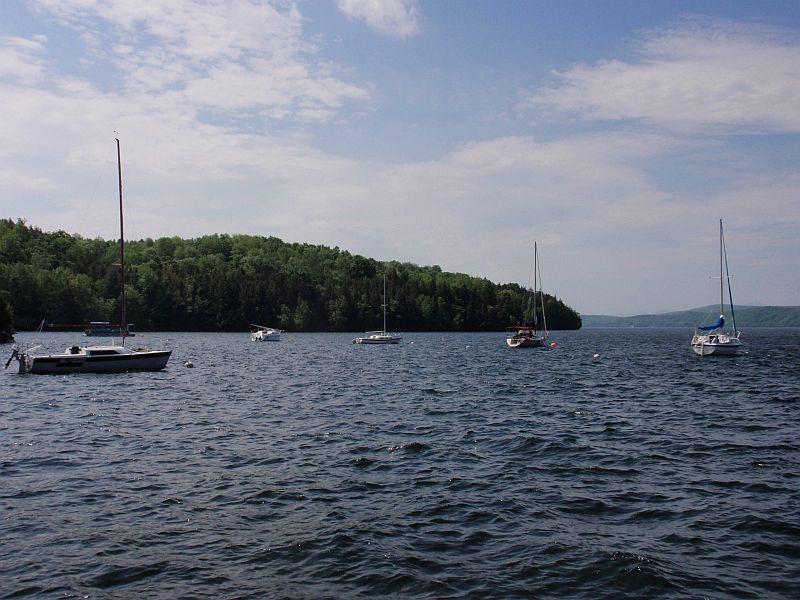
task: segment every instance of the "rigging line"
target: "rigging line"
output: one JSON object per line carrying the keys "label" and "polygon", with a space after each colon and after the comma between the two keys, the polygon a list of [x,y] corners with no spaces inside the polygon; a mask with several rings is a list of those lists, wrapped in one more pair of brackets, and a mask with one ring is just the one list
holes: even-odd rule
{"label": "rigging line", "polygon": [[720,264],[720,314],[724,316],[724,306],[723,285],[724,287],[723,278],[723,230],[722,219],[719,220],[720,228],[719,232],[720,238],[719,242]]}
{"label": "rigging line", "polygon": [[721,236],[723,251],[725,266],[725,272],[728,286],[729,298],[731,310],[731,314],[733,329],[733,335],[735,336],[737,332],[736,328],[734,308],[732,296],[732,290],[728,265],[726,248],[724,240],[724,236],[722,233],[722,221],[721,224]]}
{"label": "rigging line", "polygon": [[533,269],[533,262],[534,256],[532,249],[531,259],[529,266],[529,273],[521,304],[522,320],[522,324],[525,324],[528,320],[528,315],[530,314],[531,302],[531,297],[529,291]]}
{"label": "rigging line", "polygon": [[537,253],[536,268],[538,273],[538,277],[540,297],[541,308],[542,314],[543,328],[546,333],[547,330],[546,319],[546,315],[544,307],[544,297],[543,295],[541,278],[540,263],[538,259],[538,251]]}
{"label": "rigging line", "polygon": [[533,274],[534,278],[533,294],[533,324],[534,328],[538,328],[537,307],[536,293],[537,285],[537,276],[538,254],[537,242],[534,240]]}

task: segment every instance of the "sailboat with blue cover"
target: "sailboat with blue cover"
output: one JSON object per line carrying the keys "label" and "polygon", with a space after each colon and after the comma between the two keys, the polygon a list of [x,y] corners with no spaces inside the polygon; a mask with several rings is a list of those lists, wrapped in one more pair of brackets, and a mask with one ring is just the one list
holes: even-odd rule
{"label": "sailboat with blue cover", "polygon": [[[700,356],[732,356],[741,352],[742,344],[739,338],[740,334],[736,327],[734,307],[728,267],[722,220],[720,219],[719,227],[720,251],[720,315],[715,323],[705,326],[698,326],[692,339],[691,344],[693,351]],[[727,284],[732,328],[726,330],[724,295],[725,281]]]}

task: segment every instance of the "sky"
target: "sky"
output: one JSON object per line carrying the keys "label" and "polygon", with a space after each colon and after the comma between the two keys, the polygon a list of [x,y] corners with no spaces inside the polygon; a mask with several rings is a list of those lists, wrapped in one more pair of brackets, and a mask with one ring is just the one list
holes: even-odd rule
{"label": "sky", "polygon": [[400,260],[527,285],[533,240],[538,242],[543,288],[584,314],[626,315],[711,305],[718,296],[718,221],[723,218],[735,300],[741,304],[800,305],[800,2],[628,1],[225,0],[3,0],[0,9],[0,217],[21,218],[36,227],[110,239],[118,236],[115,135],[122,141],[127,237],[196,236],[218,233],[276,236],[286,241],[324,244],[382,260]]}

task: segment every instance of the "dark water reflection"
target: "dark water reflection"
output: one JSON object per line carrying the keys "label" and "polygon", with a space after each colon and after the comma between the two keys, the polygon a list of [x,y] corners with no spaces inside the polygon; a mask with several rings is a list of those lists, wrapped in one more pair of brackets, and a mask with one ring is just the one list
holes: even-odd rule
{"label": "dark water reflection", "polygon": [[[353,346],[349,334],[287,334],[281,343],[252,344],[246,334],[150,334],[146,342],[175,345],[169,370],[158,374],[19,376],[9,371],[0,376],[0,593],[5,596],[174,597],[351,597],[360,595],[450,597],[797,597],[800,593],[800,383],[800,330],[746,331],[747,354],[733,359],[696,358],[688,346],[690,332],[679,330],[588,330],[554,333],[555,350],[509,350],[500,334],[407,334],[402,346]],[[39,335],[49,350],[60,350],[74,340],[70,334]],[[34,333],[19,338],[36,344]],[[189,358],[197,368],[181,366]]]}

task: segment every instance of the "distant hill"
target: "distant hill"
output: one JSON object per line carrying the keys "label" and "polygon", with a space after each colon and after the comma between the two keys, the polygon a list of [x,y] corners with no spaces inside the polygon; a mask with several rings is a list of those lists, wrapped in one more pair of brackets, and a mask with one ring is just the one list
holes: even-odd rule
{"label": "distant hill", "polygon": [[[693,328],[699,325],[712,323],[718,314],[719,307],[715,305],[659,314],[647,314],[624,317],[605,315],[581,315],[583,327],[590,328],[617,327],[682,327]],[[800,306],[742,306],[736,308],[737,328],[768,327],[800,327]]]}
{"label": "distant hill", "polygon": [[[421,266],[393,261],[382,262],[326,246],[283,242],[279,238],[244,235],[209,235],[194,239],[166,238],[128,241],[125,245],[125,288],[127,316],[139,331],[243,331],[254,321],[294,331],[361,331],[373,329],[382,324],[383,281],[386,277],[388,318],[391,328],[403,331],[497,331],[522,320],[529,292],[517,284],[496,284],[484,278],[445,272],[439,266]],[[116,321],[120,312],[119,246],[115,240],[87,239],[61,231],[46,233],[19,220],[0,219],[0,334],[14,328],[21,330],[36,328],[43,319],[61,324],[85,323],[89,321]],[[560,299],[544,293],[545,312],[550,329],[580,329],[580,316]]]}

